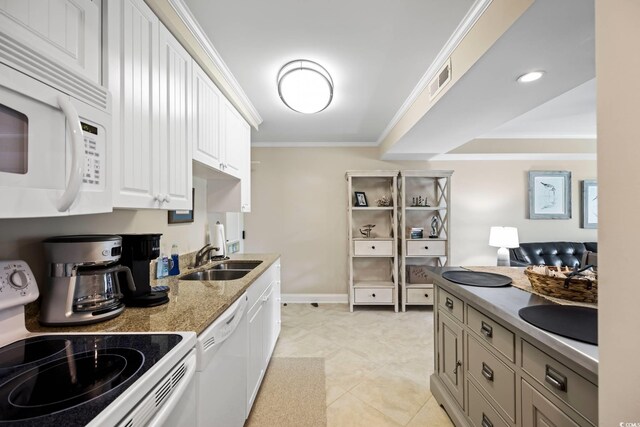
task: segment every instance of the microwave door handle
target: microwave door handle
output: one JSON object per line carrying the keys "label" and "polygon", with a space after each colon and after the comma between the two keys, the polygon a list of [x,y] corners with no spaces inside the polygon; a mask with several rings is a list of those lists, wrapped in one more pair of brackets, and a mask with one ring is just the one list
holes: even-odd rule
{"label": "microwave door handle", "polygon": [[61,95],[57,97],[58,103],[66,118],[66,120],[70,127],[72,138],[72,157],[70,174],[66,189],[58,201],[57,206],[57,211],[62,212],[67,211],[78,195],[82,182],[84,167],[84,137],[77,111],[68,98]]}

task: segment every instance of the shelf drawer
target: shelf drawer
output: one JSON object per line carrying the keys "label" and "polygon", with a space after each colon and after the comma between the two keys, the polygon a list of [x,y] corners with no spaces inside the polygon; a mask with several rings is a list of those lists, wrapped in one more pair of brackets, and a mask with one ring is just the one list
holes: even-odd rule
{"label": "shelf drawer", "polygon": [[515,423],[515,407],[516,405],[515,394],[516,383],[515,372],[506,365],[490,352],[472,336],[468,334],[467,338],[468,348],[468,362],[467,367],[469,374],[485,391],[487,395],[497,408],[501,408],[511,421]]}
{"label": "shelf drawer", "polygon": [[468,306],[467,319],[467,323],[470,329],[483,341],[494,348],[513,362],[515,362],[515,335],[510,331],[470,306]]}
{"label": "shelf drawer", "polygon": [[393,289],[389,288],[356,288],[355,291],[355,299],[354,299],[356,303],[393,303]]}
{"label": "shelf drawer", "polygon": [[446,256],[446,241],[439,241],[435,240],[431,241],[425,240],[418,241],[407,241],[407,256]]}
{"label": "shelf drawer", "polygon": [[384,241],[378,240],[373,240],[369,241],[354,241],[354,256],[393,256],[393,240]]}
{"label": "shelf drawer", "polygon": [[433,304],[434,300],[434,290],[431,288],[423,288],[417,289],[407,289],[406,293],[407,303],[414,304]]}
{"label": "shelf drawer", "polygon": [[465,321],[464,320],[464,306],[462,301],[458,298],[447,292],[441,288],[439,288],[438,293],[438,305],[445,311],[461,322]]}
{"label": "shelf drawer", "polygon": [[485,427],[489,426],[498,427],[508,427],[508,425],[500,416],[488,401],[484,398],[480,392],[472,382],[467,382],[468,388],[469,419],[474,427]]}
{"label": "shelf drawer", "polygon": [[598,387],[594,384],[530,344],[522,340],[522,368],[543,386],[597,426],[598,418]]}

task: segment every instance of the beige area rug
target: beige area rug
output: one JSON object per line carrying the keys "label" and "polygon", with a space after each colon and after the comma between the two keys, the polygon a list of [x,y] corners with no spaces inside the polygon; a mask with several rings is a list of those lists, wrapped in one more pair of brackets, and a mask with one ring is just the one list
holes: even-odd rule
{"label": "beige area rug", "polygon": [[553,302],[563,305],[571,305],[597,308],[597,304],[577,302],[553,297],[542,294],[534,290],[529,281],[522,268],[490,266],[475,266],[471,267],[462,267],[469,270],[501,274],[510,277],[512,280],[512,286],[540,296]]}
{"label": "beige area rug", "polygon": [[262,384],[245,427],[325,427],[327,423],[326,408],[325,369],[325,363],[323,358],[296,358],[272,357]]}

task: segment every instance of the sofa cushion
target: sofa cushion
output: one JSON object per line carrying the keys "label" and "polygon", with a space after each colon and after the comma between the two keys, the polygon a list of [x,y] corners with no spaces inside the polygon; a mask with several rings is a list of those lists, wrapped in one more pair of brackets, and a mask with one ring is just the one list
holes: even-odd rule
{"label": "sofa cushion", "polygon": [[585,244],[578,242],[535,242],[533,243],[521,243],[519,247],[512,250],[511,255],[517,261],[529,264],[537,265],[564,266],[574,268],[580,265],[583,254],[586,250]]}
{"label": "sofa cushion", "polygon": [[596,252],[598,252],[597,248],[598,244],[597,242],[585,242],[584,244],[586,249],[590,252],[598,253]]}

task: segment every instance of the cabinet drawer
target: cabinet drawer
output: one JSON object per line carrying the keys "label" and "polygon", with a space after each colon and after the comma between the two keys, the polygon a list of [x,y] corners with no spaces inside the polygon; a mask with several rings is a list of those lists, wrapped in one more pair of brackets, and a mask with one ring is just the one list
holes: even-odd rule
{"label": "cabinet drawer", "polygon": [[462,300],[439,288],[438,295],[438,305],[445,311],[457,319],[462,322],[464,321],[463,317],[464,309]]}
{"label": "cabinet drawer", "polygon": [[530,344],[522,340],[522,368],[543,386],[594,424],[598,423],[598,387],[594,384]]}
{"label": "cabinet drawer", "polygon": [[442,256],[446,255],[445,242],[433,240],[433,241],[422,240],[420,241],[407,241],[407,256]]}
{"label": "cabinet drawer", "polygon": [[406,302],[413,304],[433,304],[434,299],[433,290],[432,288],[422,288],[418,289],[407,289]]}
{"label": "cabinet drawer", "polygon": [[515,335],[510,331],[486,316],[476,310],[470,306],[467,306],[467,323],[470,329],[483,341],[494,348],[513,362],[515,362]]}
{"label": "cabinet drawer", "polygon": [[393,289],[389,288],[355,288],[355,303],[393,303]]}
{"label": "cabinet drawer", "polygon": [[482,395],[480,392],[472,382],[468,380],[467,384],[468,394],[469,416],[471,423],[474,427],[508,427],[508,425],[486,399]]}
{"label": "cabinet drawer", "polygon": [[498,408],[502,409],[507,416],[511,421],[515,422],[515,391],[516,385],[515,372],[507,366],[489,351],[472,336],[468,334],[467,338],[468,358],[467,369],[469,373],[485,391],[487,396],[492,403]]}
{"label": "cabinet drawer", "polygon": [[578,424],[567,415],[563,410],[559,408],[541,394],[523,379],[522,382],[522,427],[552,426],[563,427],[578,427]]}
{"label": "cabinet drawer", "polygon": [[393,240],[386,241],[374,240],[369,241],[354,241],[354,256],[393,256]]}

